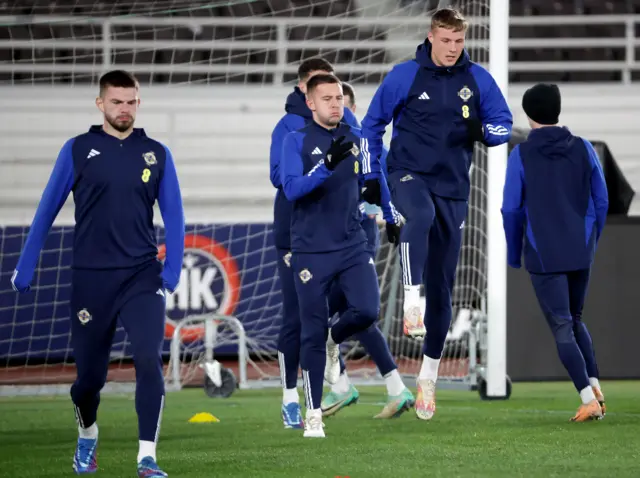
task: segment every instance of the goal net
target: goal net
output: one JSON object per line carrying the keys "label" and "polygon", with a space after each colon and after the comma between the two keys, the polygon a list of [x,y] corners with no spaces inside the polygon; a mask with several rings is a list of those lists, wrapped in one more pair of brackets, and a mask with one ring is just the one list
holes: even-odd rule
{"label": "goal net", "polygon": [[[166,354],[167,383],[174,388],[202,384],[207,376],[219,388],[231,372],[241,387],[279,384],[276,348],[282,309],[271,228],[273,193],[266,168],[271,129],[283,113],[284,99],[294,84],[299,61],[320,55],[334,63],[337,75],[355,86],[360,120],[374,91],[392,64],[411,58],[428,31],[429,16],[438,6],[458,6],[471,21],[467,49],[473,60],[488,66],[488,0],[435,1],[423,0],[253,0],[239,3],[172,0],[100,2],[96,0],[59,0],[34,2],[0,3],[0,93],[6,142],[0,160],[0,186],[3,204],[0,214],[0,392],[7,394],[66,391],[76,375],[70,341],[70,321],[78,319],[69,309],[71,248],[73,233],[72,199],[66,203],[47,240],[29,293],[19,295],[11,290],[10,279],[57,151],[67,138],[81,133],[101,119],[89,112],[99,76],[108,69],[121,68],[134,72],[140,81],[143,104],[138,125],[171,148],[178,163],[188,226],[180,287],[167,301]],[[486,327],[486,216],[487,152],[477,147],[472,172],[472,192],[454,294],[454,317],[440,370],[442,382],[473,387]],[[422,342],[402,335],[402,287],[398,252],[387,243],[383,235],[377,261],[382,300],[380,324],[404,377],[415,377],[420,364]],[[107,389],[129,389],[135,378],[130,346],[123,328],[117,327]],[[342,347],[351,377],[362,381],[379,379],[374,365],[357,342],[349,342]],[[159,257],[164,254],[163,229],[158,224]]]}

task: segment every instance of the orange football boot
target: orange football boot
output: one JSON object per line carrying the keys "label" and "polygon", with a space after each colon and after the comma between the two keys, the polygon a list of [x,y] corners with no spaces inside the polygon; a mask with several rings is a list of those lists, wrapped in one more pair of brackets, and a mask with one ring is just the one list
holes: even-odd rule
{"label": "orange football boot", "polygon": [[583,422],[592,420],[597,419],[601,419],[603,415],[601,407],[597,400],[592,400],[587,404],[582,404],[579,408],[575,416],[570,421],[577,422]]}
{"label": "orange football boot", "polygon": [[425,379],[421,380],[417,379],[417,395],[415,403],[415,410],[418,418],[424,420],[431,420],[435,414],[436,408],[436,384],[433,380]]}

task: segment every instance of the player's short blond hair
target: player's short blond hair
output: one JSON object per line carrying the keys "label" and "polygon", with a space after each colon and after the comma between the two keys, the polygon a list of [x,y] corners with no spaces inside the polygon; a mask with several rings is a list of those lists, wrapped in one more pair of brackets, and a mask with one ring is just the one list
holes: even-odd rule
{"label": "player's short blond hair", "polygon": [[431,18],[431,32],[438,28],[441,28],[455,31],[453,32],[465,31],[468,29],[469,23],[458,10],[451,8],[443,8],[436,11]]}

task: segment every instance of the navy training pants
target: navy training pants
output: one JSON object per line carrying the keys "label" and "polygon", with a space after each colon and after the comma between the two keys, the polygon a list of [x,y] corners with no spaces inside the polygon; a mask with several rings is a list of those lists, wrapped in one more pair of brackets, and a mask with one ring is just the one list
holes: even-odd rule
{"label": "navy training pants", "polygon": [[140,440],[156,442],[164,400],[164,380],[161,355],[164,338],[165,314],[165,298],[161,276],[163,266],[158,260],[153,261],[134,268],[106,270],[73,269],[72,274],[71,311],[71,342],[77,370],[77,377],[71,388],[71,395],[79,425],[86,428],[96,422],[101,390],[106,382],[112,344],[118,318],[124,328],[132,347],[136,377],[136,390],[135,403],[138,419]]}

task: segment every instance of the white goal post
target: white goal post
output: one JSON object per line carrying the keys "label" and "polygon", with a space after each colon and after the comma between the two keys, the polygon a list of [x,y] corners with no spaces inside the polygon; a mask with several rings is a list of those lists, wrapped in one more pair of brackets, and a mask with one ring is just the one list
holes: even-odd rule
{"label": "white goal post", "polygon": [[[486,392],[488,397],[503,397],[507,395],[507,358],[507,253],[500,212],[507,159],[507,144],[489,149],[488,156],[487,219],[488,264],[487,279],[487,308],[488,316],[487,359],[486,372],[487,388]],[[509,0],[490,0],[490,71],[505,97],[508,97],[509,29]]]}

